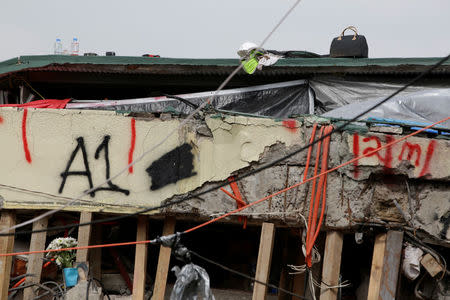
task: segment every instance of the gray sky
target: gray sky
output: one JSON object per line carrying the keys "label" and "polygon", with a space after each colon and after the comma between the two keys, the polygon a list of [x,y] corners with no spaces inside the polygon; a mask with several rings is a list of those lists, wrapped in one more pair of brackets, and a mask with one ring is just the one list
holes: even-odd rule
{"label": "gray sky", "polygon": [[[0,0],[0,30],[1,34],[0,61],[21,55],[52,54],[55,37],[60,37],[67,48],[73,36],[79,37],[81,52],[96,52],[103,55],[105,51],[115,51],[117,55],[139,56],[145,53],[158,54],[165,57],[181,57],[202,58],[237,57],[236,51],[244,41],[260,42],[295,0],[226,0],[168,0],[164,1],[138,0],[80,0],[76,1],[54,0]],[[327,55],[332,38],[338,35],[342,29],[353,24],[367,38],[369,46],[369,57],[423,57],[444,56],[450,53],[450,0],[379,0],[375,1],[357,0],[303,0],[265,46],[266,49],[287,50],[306,50]]]}

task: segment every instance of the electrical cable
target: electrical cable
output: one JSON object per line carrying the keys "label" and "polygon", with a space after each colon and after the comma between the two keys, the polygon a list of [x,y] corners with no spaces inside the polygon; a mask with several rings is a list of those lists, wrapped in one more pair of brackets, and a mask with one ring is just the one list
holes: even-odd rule
{"label": "electrical cable", "polygon": [[167,98],[174,99],[179,101],[188,106],[189,106],[194,109],[198,109],[199,106],[196,104],[195,104],[188,100],[178,96],[167,94],[162,94]]}
{"label": "electrical cable", "polygon": [[301,299],[307,299],[307,298],[300,295],[296,294],[272,284],[258,280],[255,278],[241,272],[232,269],[219,263],[205,257],[191,250],[188,252],[199,258],[209,263],[219,267],[229,272],[240,276],[250,280],[256,283],[261,284],[268,287],[274,288],[285,293],[298,298]]}
{"label": "electrical cable", "polygon": [[[450,119],[450,117],[441,120],[427,126],[419,130],[402,137],[365,153],[348,161],[317,175],[283,189],[250,203],[245,206],[238,208],[213,219],[200,224],[178,234],[185,234],[199,229],[226,217],[234,214],[254,205],[258,204],[266,200],[306,183],[326,174],[333,172],[339,169],[365,157],[370,156],[379,151],[385,148],[387,148],[408,138],[418,134],[434,126]],[[33,251],[10,253],[0,253],[0,257],[8,256],[32,254],[54,252],[76,250],[99,248],[132,245],[152,243],[157,243],[159,239],[155,239],[151,240],[137,241],[117,243],[98,245],[94,245],[57,249],[53,249]],[[55,230],[54,227],[42,230],[37,232],[42,232],[50,230]],[[6,234],[1,234],[0,236],[5,235],[14,235],[14,233],[10,233]],[[101,222],[105,222],[106,218],[98,221]],[[78,226],[81,224],[73,224],[70,226]],[[64,226],[58,226],[58,229],[62,227]]]}
{"label": "electrical cable", "polygon": [[[42,214],[31,219],[0,231],[1,234],[33,223],[44,218],[54,214],[75,203],[82,198],[105,184],[113,182],[111,181],[118,177],[144,158],[148,154],[163,144],[174,134],[185,125],[199,112],[215,98],[216,96],[231,80],[243,67],[243,64],[239,64],[239,66],[227,77],[213,94],[196,109],[183,120],[177,127],[171,131],[158,143],[149,149],[143,152],[143,154],[130,163],[115,175],[110,177],[100,184],[87,190],[66,204],[57,209],[50,210]],[[262,48],[267,41],[281,24],[284,22],[289,15],[297,6],[302,0],[296,0],[296,1],[264,39],[258,47],[257,49]],[[155,209],[150,209],[150,211]]]}
{"label": "electrical cable", "polygon": [[439,261],[440,260],[442,264],[444,269],[440,278],[438,281],[441,281],[445,276],[447,272],[447,263],[444,257],[439,253],[427,245],[413,234],[409,232],[405,231],[405,233],[409,239],[411,243],[415,244],[417,246],[431,255],[437,260]]}

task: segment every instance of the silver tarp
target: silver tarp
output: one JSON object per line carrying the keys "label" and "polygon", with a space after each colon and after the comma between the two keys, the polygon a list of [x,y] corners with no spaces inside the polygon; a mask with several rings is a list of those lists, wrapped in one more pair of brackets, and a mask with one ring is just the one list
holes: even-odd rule
{"label": "silver tarp", "polygon": [[[369,118],[386,119],[389,121],[406,121],[410,124],[414,124],[421,125],[433,123],[443,119],[450,115],[450,88],[444,88],[433,86],[413,86],[402,92],[385,103],[359,118],[361,121]],[[399,84],[355,82],[331,80],[329,81],[311,81],[311,85],[316,95],[316,102],[320,102],[318,106],[322,106],[327,112],[323,113],[322,116],[335,118],[350,119],[361,113],[382,100],[403,86]],[[450,128],[450,121],[439,124],[443,127]]]}

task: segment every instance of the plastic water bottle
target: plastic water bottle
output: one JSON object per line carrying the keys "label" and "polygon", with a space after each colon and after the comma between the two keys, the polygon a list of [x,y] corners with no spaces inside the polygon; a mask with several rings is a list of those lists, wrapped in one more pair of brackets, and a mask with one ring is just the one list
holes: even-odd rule
{"label": "plastic water bottle", "polygon": [[61,39],[57,38],[54,45],[54,54],[57,55],[62,55],[63,50],[62,49],[62,44]]}
{"label": "plastic water bottle", "polygon": [[75,37],[74,37],[71,44],[71,55],[74,56],[78,56],[79,54],[79,43],[77,38]]}

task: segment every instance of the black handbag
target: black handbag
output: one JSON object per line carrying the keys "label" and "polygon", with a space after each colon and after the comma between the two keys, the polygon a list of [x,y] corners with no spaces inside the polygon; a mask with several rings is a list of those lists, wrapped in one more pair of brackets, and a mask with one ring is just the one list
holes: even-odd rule
{"label": "black handbag", "polygon": [[[368,58],[368,47],[366,39],[363,35],[358,35],[356,28],[353,26],[349,26],[343,30],[340,36],[333,39],[330,49],[330,57],[340,58]],[[343,35],[347,29],[354,31],[354,35]]]}

